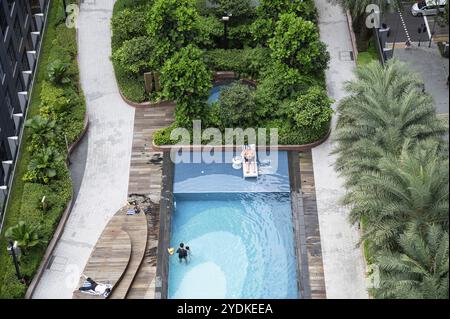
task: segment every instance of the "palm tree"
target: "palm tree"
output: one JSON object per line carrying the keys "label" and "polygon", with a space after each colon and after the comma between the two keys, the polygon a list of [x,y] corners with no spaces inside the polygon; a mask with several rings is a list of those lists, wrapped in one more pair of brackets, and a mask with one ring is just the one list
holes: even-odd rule
{"label": "palm tree", "polygon": [[376,172],[379,159],[388,154],[399,154],[406,140],[410,140],[412,145],[419,141],[431,138],[440,138],[448,130],[445,124],[437,118],[432,98],[420,90],[422,83],[415,74],[410,71],[405,64],[395,60],[390,60],[384,67],[376,61],[356,70],[356,80],[347,84],[347,90],[351,95],[342,100],[337,110],[339,115],[334,139],[338,142],[334,152],[339,155],[336,164],[336,169],[347,178],[346,186],[350,187],[356,185],[362,176],[367,172]]}
{"label": "palm tree", "polygon": [[448,232],[443,230],[441,226],[437,225],[429,225],[424,233],[420,233],[413,231],[409,231],[399,237],[400,252],[393,252],[385,251],[381,252],[377,259],[377,263],[380,271],[380,278],[379,287],[373,290],[374,296],[378,298],[419,299],[448,299],[449,295],[449,237]]}
{"label": "palm tree", "polygon": [[378,162],[378,172],[370,172],[362,175],[358,185],[352,188],[344,198],[344,203],[349,204],[351,208],[350,218],[353,223],[363,218],[365,221],[362,239],[367,239],[378,248],[388,249],[395,249],[397,236],[408,228],[417,232],[421,232],[431,223],[447,227],[448,223],[449,195],[449,162],[446,150],[443,143],[435,140],[428,140],[419,143],[412,148],[408,141],[404,146],[400,156],[387,155]]}

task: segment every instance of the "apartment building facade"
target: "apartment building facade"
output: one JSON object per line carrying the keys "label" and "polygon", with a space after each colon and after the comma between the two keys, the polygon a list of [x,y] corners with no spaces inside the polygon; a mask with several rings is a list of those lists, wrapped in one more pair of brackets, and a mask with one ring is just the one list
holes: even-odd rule
{"label": "apartment building facade", "polygon": [[2,222],[5,207],[11,185],[13,172],[17,158],[31,91],[33,85],[34,75],[39,54],[42,33],[44,28],[49,0],[0,0],[0,227]]}

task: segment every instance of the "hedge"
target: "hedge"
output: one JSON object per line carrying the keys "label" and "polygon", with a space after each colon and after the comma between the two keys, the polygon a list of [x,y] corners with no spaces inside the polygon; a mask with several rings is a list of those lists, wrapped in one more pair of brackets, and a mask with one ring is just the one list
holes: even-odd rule
{"label": "hedge", "polygon": [[[37,115],[46,116],[45,106],[52,109],[52,113],[56,118],[57,125],[61,133],[66,134],[69,143],[75,142],[83,128],[86,107],[83,94],[79,86],[79,75],[76,57],[77,53],[76,30],[66,28],[62,0],[53,0],[50,6],[46,30],[41,49],[40,63],[37,67],[34,87],[29,106],[27,118],[30,119]],[[28,170],[28,165],[33,157],[29,147],[33,140],[33,136],[31,127],[25,127],[21,147],[10,196],[10,200],[5,215],[5,221],[0,239],[0,298],[23,298],[28,286],[19,282],[15,275],[15,270],[11,259],[6,250],[7,243],[4,237],[4,232],[10,227],[15,225],[20,221],[24,221],[29,224],[41,226],[41,235],[45,242],[49,242],[72,195],[72,183],[69,170],[64,162],[57,166],[57,177],[51,180],[47,185],[25,182],[23,178]],[[46,244],[35,248],[20,257],[20,269],[28,285],[31,281],[39,266],[46,249]],[[68,64],[65,74],[72,82],[60,86],[50,83],[47,77],[47,68],[49,64],[57,59]],[[53,105],[44,106],[42,98],[47,98],[56,92],[64,99],[70,99],[69,105],[63,110],[55,110]],[[67,151],[64,143],[59,142],[57,148],[60,153],[66,155]],[[41,202],[45,195],[47,206],[44,213]],[[75,3],[77,0],[70,0],[65,3]]]}

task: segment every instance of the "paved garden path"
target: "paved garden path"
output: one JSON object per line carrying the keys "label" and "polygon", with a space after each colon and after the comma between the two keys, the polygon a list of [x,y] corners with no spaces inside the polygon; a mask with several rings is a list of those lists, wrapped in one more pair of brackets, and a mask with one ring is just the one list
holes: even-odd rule
{"label": "paved garden path", "polygon": [[[338,176],[332,167],[336,157],[329,154],[333,147],[333,133],[329,140],[312,151],[317,201],[322,247],[325,281],[327,298],[333,299],[340,298],[367,298],[365,279],[365,266],[361,249],[357,247],[359,236],[358,230],[350,225],[347,220],[348,209],[339,205],[339,200],[345,192],[342,179]],[[322,40],[327,44],[331,57],[330,67],[326,74],[329,95],[336,100],[335,108],[338,101],[346,95],[343,88],[345,81],[352,79],[355,62],[351,60],[349,53],[352,49],[350,34],[347,25],[346,16],[341,7],[330,0],[315,0],[319,13],[319,24]]]}
{"label": "paved garden path", "polygon": [[50,262],[32,298],[71,298],[81,273],[92,250],[109,219],[125,204],[127,197],[134,117],[134,109],[125,104],[119,94],[110,60],[110,22],[114,0],[88,0],[82,3],[78,23],[79,58],[82,86],[86,96],[90,125],[88,133],[87,161],[78,196],[64,232],[55,250],[54,257]]}

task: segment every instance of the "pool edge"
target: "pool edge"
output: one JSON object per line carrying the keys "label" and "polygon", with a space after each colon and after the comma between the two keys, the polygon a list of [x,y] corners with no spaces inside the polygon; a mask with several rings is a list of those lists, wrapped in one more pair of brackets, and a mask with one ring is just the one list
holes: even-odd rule
{"label": "pool edge", "polygon": [[168,284],[169,262],[169,256],[165,249],[170,246],[170,240],[173,206],[173,191],[174,169],[174,163],[171,161],[169,153],[163,153],[162,176],[162,184],[160,206],[160,219],[159,238],[157,254],[156,284],[155,291],[156,299],[168,299]]}
{"label": "pool edge", "polygon": [[297,260],[297,273],[298,295],[298,299],[311,299],[311,295],[307,249],[306,244],[306,234],[305,217],[303,207],[303,198],[301,192],[301,181],[299,161],[299,152],[295,151],[288,151],[288,167],[291,190],[291,199],[292,221],[294,229],[294,242]]}

